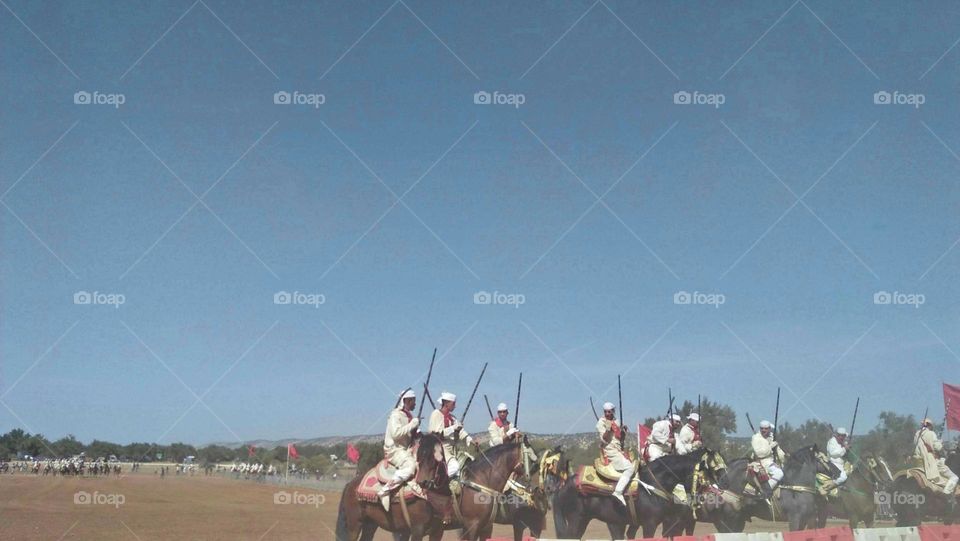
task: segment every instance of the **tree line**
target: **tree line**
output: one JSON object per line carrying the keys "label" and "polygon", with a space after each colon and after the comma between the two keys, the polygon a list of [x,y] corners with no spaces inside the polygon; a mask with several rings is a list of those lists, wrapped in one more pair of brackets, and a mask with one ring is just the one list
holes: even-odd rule
{"label": "tree line", "polygon": [[[121,444],[98,440],[85,444],[71,435],[52,441],[39,434],[30,434],[21,429],[14,429],[0,436],[0,459],[12,460],[25,456],[49,458],[71,457],[83,453],[91,459],[113,455],[124,461],[153,462],[158,461],[178,463],[192,455],[199,464],[227,463],[237,461],[255,462],[280,466],[287,461],[286,445],[267,448],[229,447],[221,445],[196,446],[184,443],[160,444],[141,442]],[[853,451],[858,454],[872,453],[884,458],[893,469],[905,464],[914,444],[913,439],[920,420],[914,416],[884,410],[871,429],[853,434]],[[707,447],[718,450],[729,459],[746,456],[750,453],[749,438],[733,436],[738,432],[738,416],[730,406],[702,398],[700,405],[702,439]],[[785,421],[778,426],[777,439],[783,448],[788,451],[816,443],[823,450],[832,433],[832,426],[824,421],[812,419],[795,426]],[[346,443],[330,445],[296,445],[300,458],[292,462],[311,472],[326,473],[345,463]],[[364,471],[382,458],[381,443],[357,442],[356,446],[360,452],[359,471]],[[592,463],[597,454],[597,446],[589,444],[584,447],[565,448],[564,452],[573,465]],[[531,442],[537,450],[555,447],[558,441],[531,436]],[[674,410],[683,418],[697,409],[697,404],[687,400]],[[645,418],[644,424],[650,427],[656,418]],[[631,433],[629,441],[636,447],[636,435]],[[845,422],[834,425],[849,428]],[[339,464],[332,460],[331,456],[338,457]],[[863,426],[869,421],[862,419]]]}

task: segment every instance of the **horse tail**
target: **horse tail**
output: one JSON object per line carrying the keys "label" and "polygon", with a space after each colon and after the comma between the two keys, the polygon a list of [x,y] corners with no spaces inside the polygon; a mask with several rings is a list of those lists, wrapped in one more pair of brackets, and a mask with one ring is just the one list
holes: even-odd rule
{"label": "horse tail", "polygon": [[335,538],[336,541],[353,541],[348,539],[349,535],[348,529],[346,507],[346,503],[348,496],[348,492],[352,483],[347,483],[342,492],[338,508],[338,515],[336,527]]}

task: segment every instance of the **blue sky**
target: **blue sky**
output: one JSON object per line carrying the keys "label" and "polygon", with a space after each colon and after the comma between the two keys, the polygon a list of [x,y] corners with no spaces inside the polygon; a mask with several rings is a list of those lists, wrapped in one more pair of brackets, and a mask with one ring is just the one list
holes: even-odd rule
{"label": "blue sky", "polygon": [[[617,373],[624,374],[626,417],[635,421],[665,410],[668,385],[682,399],[704,394],[757,417],[771,416],[777,386],[783,387],[782,419],[796,423],[812,417],[847,425],[857,395],[864,429],[885,409],[942,416],[939,383],[960,380],[957,271],[960,267],[958,82],[960,10],[953,4],[910,6],[889,2],[632,3],[612,1],[539,4],[402,2],[276,3],[203,1],[111,4],[8,0],[1,11],[0,174],[0,428],[120,441],[203,442],[379,432],[396,393],[421,378],[434,346],[441,351],[431,387],[467,396],[484,361],[490,364],[480,392],[512,404],[518,372],[525,372],[520,427],[541,433],[590,430],[587,396],[613,400]],[[273,103],[276,91],[324,96],[321,106]],[[123,295],[123,305],[74,304],[75,292]],[[474,304],[479,291],[522,295],[523,305]],[[323,295],[321,305],[274,304],[275,292]],[[675,304],[677,292],[697,292],[724,304]],[[475,104],[476,92],[496,93],[523,104]],[[122,94],[122,105],[74,103],[77,91],[108,101]],[[466,427],[481,429],[485,415],[480,395]],[[722,105],[676,104],[676,92]],[[900,292],[891,304],[875,304],[875,293]]]}

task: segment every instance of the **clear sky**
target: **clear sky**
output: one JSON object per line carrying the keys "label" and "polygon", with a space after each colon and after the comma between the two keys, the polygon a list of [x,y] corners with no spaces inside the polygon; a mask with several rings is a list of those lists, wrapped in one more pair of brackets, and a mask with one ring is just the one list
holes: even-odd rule
{"label": "clear sky", "polygon": [[[941,381],[960,381],[957,271],[960,267],[960,95],[960,6],[950,2],[917,6],[893,2],[655,2],[267,2],[4,2],[0,14],[0,428],[118,441],[203,442],[380,432],[397,392],[418,384],[435,346],[440,352],[431,389],[457,392],[462,409],[484,361],[490,365],[466,424],[473,431],[486,425],[482,394],[514,405],[517,374],[525,373],[519,426],[535,432],[589,431],[588,396],[616,402],[616,375],[623,374],[625,411],[631,423],[665,411],[668,386],[682,399],[704,394],[758,418],[772,416],[777,385],[783,387],[781,419],[796,423],[812,417],[847,425],[857,396],[862,397],[857,432],[872,427],[881,410],[942,416]],[[290,304],[274,304],[280,291],[302,293]],[[474,303],[480,291],[500,293],[491,304]],[[699,293],[687,304],[674,303],[677,292]],[[900,293],[877,305],[876,292]]]}

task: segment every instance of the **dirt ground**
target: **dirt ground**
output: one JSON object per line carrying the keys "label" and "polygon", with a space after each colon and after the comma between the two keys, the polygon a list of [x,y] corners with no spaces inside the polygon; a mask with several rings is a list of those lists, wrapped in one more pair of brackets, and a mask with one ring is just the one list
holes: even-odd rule
{"label": "dirt ground", "polygon": [[[340,492],[319,492],[297,487],[286,487],[225,478],[197,476],[188,477],[168,476],[163,479],[151,474],[128,475],[121,478],[84,478],[40,477],[19,474],[0,476],[0,540],[248,540],[333,540]],[[607,539],[608,535],[604,524],[593,522],[587,532],[587,539]],[[277,491],[297,492],[300,502],[291,504],[275,504]],[[755,522],[748,525],[748,531],[783,530],[783,523]],[[506,537],[512,535],[510,527],[497,525],[494,536]],[[698,525],[696,534],[713,533],[711,525]],[[543,536],[553,536],[552,519],[548,516],[548,528]],[[392,539],[389,535],[378,531],[376,541]],[[455,539],[455,532],[447,532],[443,539]]]}

